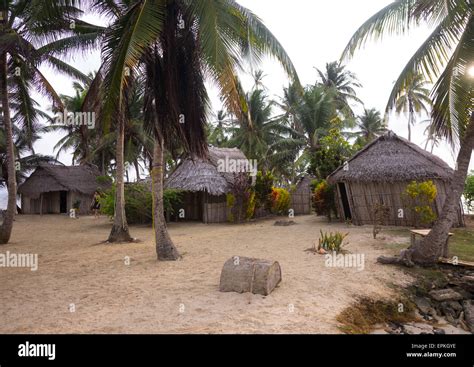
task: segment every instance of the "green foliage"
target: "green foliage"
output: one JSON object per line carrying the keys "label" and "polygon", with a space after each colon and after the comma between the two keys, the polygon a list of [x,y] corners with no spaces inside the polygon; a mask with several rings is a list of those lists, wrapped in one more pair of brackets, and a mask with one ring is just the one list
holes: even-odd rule
{"label": "green foliage", "polygon": [[273,175],[269,171],[264,174],[259,170],[256,177],[256,182],[254,187],[255,193],[255,198],[256,204],[255,202],[256,207],[260,208],[262,207],[266,209],[270,210],[272,203],[271,195],[273,187],[274,179]]}
{"label": "green foliage", "polygon": [[[152,211],[153,208],[152,193],[146,185],[136,183],[125,185],[125,208],[128,224],[145,224],[152,223],[153,216]],[[183,191],[168,189],[163,191],[164,208],[165,212],[173,214],[177,208],[182,202]],[[101,213],[113,218],[115,207],[115,185],[100,196]]]}
{"label": "green foliage", "polygon": [[339,232],[331,233],[324,232],[320,229],[321,238],[320,236],[319,241],[318,250],[323,249],[330,252],[334,251],[338,252],[342,251],[343,241],[348,235],[348,233],[344,234]]}
{"label": "green foliage", "polygon": [[470,171],[472,172],[467,176],[466,181],[466,183],[464,191],[464,195],[469,212],[470,211],[474,210],[474,171]]}
{"label": "green foliage", "polygon": [[255,210],[256,200],[255,192],[250,184],[248,174],[240,174],[234,178],[234,181],[232,185],[231,192],[227,194],[227,206],[229,210],[228,217],[228,221],[239,223],[252,218]]}
{"label": "green foliage", "polygon": [[413,181],[408,184],[402,196],[402,201],[403,199],[413,215],[415,224],[416,227],[420,225],[426,226],[432,224],[436,219],[436,215],[433,211],[432,204],[436,198],[437,194],[437,189],[435,184],[430,180],[426,181],[420,182]]}
{"label": "green foliage", "polygon": [[272,191],[271,196],[272,204],[271,209],[273,213],[280,215],[287,215],[290,204],[290,194],[286,189],[280,188],[273,188]]}
{"label": "green foliage", "polygon": [[317,215],[323,215],[327,216],[328,220],[331,222],[332,214],[336,215],[337,211],[336,209],[335,192],[335,186],[328,184],[326,180],[322,180],[316,187],[313,192],[312,199],[313,208],[314,208]]}
{"label": "green foliage", "polygon": [[101,175],[103,176],[98,176],[96,179],[97,184],[101,185],[105,185],[112,184],[113,181],[111,177],[106,175]]}
{"label": "green foliage", "polygon": [[347,140],[343,136],[339,127],[340,123],[336,121],[335,124],[337,126],[329,130],[329,134],[320,139],[318,148],[311,154],[309,172],[320,179],[324,179],[352,156],[355,150]]}

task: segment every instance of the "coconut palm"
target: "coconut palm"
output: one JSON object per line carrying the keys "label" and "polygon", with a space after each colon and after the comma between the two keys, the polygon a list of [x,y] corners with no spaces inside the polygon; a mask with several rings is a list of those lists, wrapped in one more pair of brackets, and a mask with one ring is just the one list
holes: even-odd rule
{"label": "coconut palm", "polygon": [[[157,255],[159,260],[176,260],[179,255],[169,236],[163,214],[163,149],[174,150],[169,144],[177,140],[187,153],[204,156],[207,150],[204,128],[206,121],[207,95],[204,83],[205,76],[211,79],[218,87],[226,108],[240,118],[242,95],[236,73],[243,59],[258,57],[268,54],[277,58],[291,77],[296,78],[296,73],[289,58],[277,40],[255,15],[234,1],[174,0],[166,1],[162,0],[146,1],[136,1],[114,21],[106,33],[103,50],[104,62],[102,67],[105,92],[101,112],[103,122],[107,125],[114,118],[121,121],[130,82],[137,74],[144,73],[146,80],[144,103],[145,122],[151,127],[155,141],[153,157],[152,179],[154,208],[154,226]],[[120,127],[117,142],[117,186],[124,172],[120,170],[121,156],[120,147],[123,143],[123,134]],[[105,8],[113,2],[97,4]]]}
{"label": "coconut palm", "polygon": [[408,140],[411,141],[411,128],[416,122],[416,115],[424,112],[427,116],[429,113],[429,109],[431,105],[431,100],[429,96],[430,90],[426,87],[427,83],[421,74],[417,74],[409,80],[403,88],[395,103],[395,110],[397,114],[404,113],[408,113]]}
{"label": "coconut palm", "polygon": [[350,105],[351,101],[362,104],[364,103],[357,97],[356,89],[362,87],[355,74],[345,69],[345,66],[336,61],[327,63],[324,71],[316,68],[320,79],[318,82],[326,87],[335,89],[336,93],[335,100],[338,110],[347,118],[354,117],[354,113]]}
{"label": "coconut palm", "polygon": [[357,117],[356,126],[357,124],[358,131],[351,133],[351,136],[356,136],[358,145],[362,146],[372,141],[385,131],[385,126],[382,118],[380,112],[373,108],[371,109],[364,109],[364,113]]}
{"label": "coconut palm", "polygon": [[402,94],[404,89],[416,75],[422,73],[429,82],[436,82],[431,93],[433,102],[432,111],[432,126],[436,135],[445,137],[453,145],[459,142],[459,150],[451,186],[445,201],[442,212],[429,234],[417,245],[404,252],[400,261],[432,264],[437,261],[442,249],[448,238],[450,228],[453,224],[464,187],[474,143],[473,83],[468,71],[474,58],[474,26],[472,0],[398,0],[391,3],[369,18],[355,33],[343,53],[343,58],[348,59],[370,38],[380,39],[383,35],[396,34],[406,34],[408,30],[423,23],[427,24],[434,29],[408,62],[395,83],[387,105],[389,110],[395,106],[398,97]]}
{"label": "coconut palm", "polygon": [[[17,187],[15,177],[15,170],[14,123],[26,131],[27,141],[31,142],[34,131],[34,127],[41,115],[35,107],[35,103],[31,98],[31,91],[35,90],[50,99],[56,107],[61,108],[61,100],[39,69],[40,65],[46,64],[55,70],[79,78],[84,78],[84,75],[56,57],[69,42],[64,41],[61,48],[55,42],[60,36],[68,33],[69,20],[75,19],[80,15],[80,11],[74,7],[74,1],[40,1],[15,0],[3,2],[0,11],[0,96],[2,104],[3,123],[6,140],[6,150],[8,177],[8,201],[6,214],[0,229],[0,244],[8,243],[11,234],[16,206],[16,199]],[[78,21],[78,33],[84,24]],[[10,117],[13,111],[14,117]]]}

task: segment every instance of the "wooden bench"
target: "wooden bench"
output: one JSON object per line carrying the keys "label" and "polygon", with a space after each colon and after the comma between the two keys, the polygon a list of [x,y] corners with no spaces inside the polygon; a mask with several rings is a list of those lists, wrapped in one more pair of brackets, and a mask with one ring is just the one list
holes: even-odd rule
{"label": "wooden bench", "polygon": [[[411,234],[411,246],[415,245],[416,236],[418,235],[422,237],[426,237],[430,232],[432,230],[428,229],[420,229],[416,230],[410,230]],[[447,258],[448,256],[448,246],[449,238],[454,235],[453,233],[449,233],[449,235],[443,247],[442,253],[441,257]]]}

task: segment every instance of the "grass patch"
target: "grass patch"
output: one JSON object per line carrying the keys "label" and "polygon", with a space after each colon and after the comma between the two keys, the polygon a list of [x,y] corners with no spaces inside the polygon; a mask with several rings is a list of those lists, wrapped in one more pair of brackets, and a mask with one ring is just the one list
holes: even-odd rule
{"label": "grass patch", "polygon": [[[366,334],[372,331],[375,325],[389,322],[400,323],[404,323],[416,320],[415,311],[416,307],[407,297],[403,297],[398,301],[392,301],[374,300],[370,298],[362,298],[352,305],[343,310],[335,319],[343,325],[338,328],[346,334]],[[403,312],[399,312],[399,304],[403,304]]]}
{"label": "grass patch", "polygon": [[433,289],[433,285],[437,288],[444,288],[448,284],[448,280],[445,274],[442,270],[437,267],[428,267],[426,268],[417,266],[412,268],[403,268],[404,271],[411,275],[416,279],[415,283],[408,287],[408,292],[415,295],[420,296],[426,296],[429,291]]}
{"label": "grass patch", "polygon": [[457,228],[450,231],[455,234],[450,238],[449,243],[449,252],[450,256],[457,256],[461,260],[470,261],[474,261],[474,228]]}

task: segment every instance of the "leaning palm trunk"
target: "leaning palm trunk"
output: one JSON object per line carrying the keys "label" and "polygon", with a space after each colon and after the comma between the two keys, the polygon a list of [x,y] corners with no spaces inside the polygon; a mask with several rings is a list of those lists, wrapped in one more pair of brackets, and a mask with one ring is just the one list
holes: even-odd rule
{"label": "leaning palm trunk", "polygon": [[468,171],[471,155],[474,148],[474,113],[471,115],[470,122],[462,139],[461,145],[456,164],[457,168],[454,173],[448,193],[445,200],[441,214],[428,235],[419,243],[406,250],[403,250],[400,257],[379,257],[378,261],[382,263],[399,263],[411,266],[415,263],[422,265],[434,265],[442,254],[443,248],[449,236],[449,232],[456,218],[460,201]]}
{"label": "leaning palm trunk", "polygon": [[462,141],[456,164],[456,169],[451,184],[450,190],[446,198],[441,215],[434,225],[428,236],[417,246],[412,249],[411,257],[413,261],[417,263],[432,264],[436,262],[441,255],[442,249],[448,238],[450,229],[455,221],[458,211],[458,206],[460,202],[469,168],[471,155],[474,148],[474,113],[473,113]]}
{"label": "leaning palm trunk", "polygon": [[116,183],[115,204],[114,221],[112,229],[107,242],[128,242],[132,241],[129,231],[125,211],[124,179],[124,124],[122,119],[120,117],[118,125],[116,149]]}
{"label": "leaning palm trunk", "polygon": [[153,214],[153,225],[155,236],[156,249],[158,260],[177,260],[180,256],[169,235],[166,224],[164,215],[163,194],[163,140],[160,138],[155,138],[153,157],[152,170],[151,174],[152,178]]}
{"label": "leaning palm trunk", "polygon": [[9,103],[8,98],[7,75],[8,70],[6,53],[2,53],[0,57],[0,92],[2,99],[3,118],[6,140],[7,163],[8,175],[7,185],[8,189],[8,199],[7,210],[2,224],[0,228],[0,244],[7,244],[10,238],[13,226],[13,222],[16,209],[16,198],[17,190],[16,183],[15,160],[12,123],[10,117]]}

